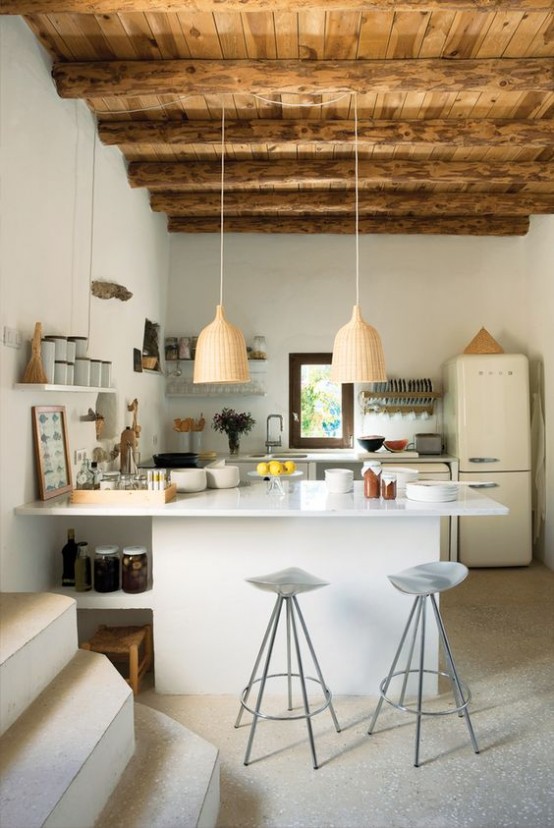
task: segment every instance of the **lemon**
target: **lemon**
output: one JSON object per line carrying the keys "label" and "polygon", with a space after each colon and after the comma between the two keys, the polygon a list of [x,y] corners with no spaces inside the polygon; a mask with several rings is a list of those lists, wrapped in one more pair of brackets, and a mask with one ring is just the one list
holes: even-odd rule
{"label": "lemon", "polygon": [[274,460],[269,462],[269,474],[276,476],[283,474],[283,465],[280,461]]}
{"label": "lemon", "polygon": [[292,474],[296,469],[296,464],[291,460],[287,460],[284,464],[285,468],[285,472],[288,474]]}
{"label": "lemon", "polygon": [[264,476],[268,474],[269,470],[268,463],[264,462],[259,462],[256,467],[256,470],[259,475]]}

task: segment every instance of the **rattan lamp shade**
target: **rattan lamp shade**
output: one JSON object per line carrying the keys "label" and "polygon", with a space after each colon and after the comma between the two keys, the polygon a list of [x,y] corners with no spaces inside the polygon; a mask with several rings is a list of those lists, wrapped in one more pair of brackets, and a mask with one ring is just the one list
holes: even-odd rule
{"label": "rattan lamp shade", "polygon": [[250,381],[246,345],[244,337],[240,330],[225,319],[223,305],[217,305],[215,319],[200,332],[196,348],[193,383],[242,383]]}
{"label": "rattan lamp shade", "polygon": [[367,324],[362,318],[359,305],[355,304],[353,308],[351,320],[336,333],[334,344],[330,377],[333,382],[346,383],[378,382],[386,380],[386,375],[384,355],[380,337],[376,329]]}

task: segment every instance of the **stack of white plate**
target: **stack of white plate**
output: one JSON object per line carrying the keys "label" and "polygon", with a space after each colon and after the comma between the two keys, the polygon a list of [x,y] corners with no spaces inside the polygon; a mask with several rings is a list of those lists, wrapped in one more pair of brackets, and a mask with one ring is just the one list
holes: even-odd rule
{"label": "stack of white plate", "polygon": [[444,502],[456,500],[458,496],[458,486],[454,483],[425,480],[406,483],[406,497],[408,499],[426,502]]}

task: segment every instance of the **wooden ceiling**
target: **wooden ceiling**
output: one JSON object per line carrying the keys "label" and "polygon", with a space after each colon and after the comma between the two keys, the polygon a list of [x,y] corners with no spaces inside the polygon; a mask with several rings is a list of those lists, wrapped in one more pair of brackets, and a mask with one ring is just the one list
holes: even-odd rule
{"label": "wooden ceiling", "polygon": [[423,233],[521,235],[527,232],[530,214],[554,213],[554,0],[319,0],[81,0],[2,0],[2,13],[21,15],[54,59],[53,76],[60,97],[83,99],[97,116],[100,140],[119,147],[127,160],[130,186],[149,189],[152,209],[166,213],[170,232],[219,232],[221,205],[221,111],[225,113],[225,230],[231,232],[309,233],[353,233],[355,229],[355,110],[358,118],[359,224],[360,233]]}

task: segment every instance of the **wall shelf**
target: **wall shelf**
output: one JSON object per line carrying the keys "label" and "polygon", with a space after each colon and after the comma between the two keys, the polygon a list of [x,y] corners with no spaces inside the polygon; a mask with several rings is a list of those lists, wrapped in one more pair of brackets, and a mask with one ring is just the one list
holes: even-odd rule
{"label": "wall shelf", "polygon": [[56,588],[49,591],[72,598],[76,601],[78,609],[98,609],[102,610],[115,609],[149,609],[153,608],[154,600],[153,590],[149,589],[144,592],[135,594],[126,593],[121,590],[107,593],[100,593],[92,590],[85,592],[78,592],[71,588]]}
{"label": "wall shelf", "polygon": [[13,385],[16,390],[35,391],[61,392],[90,393],[116,393],[116,389],[112,387],[81,386],[71,385],[43,384],[35,383],[17,383]]}
{"label": "wall shelf", "polygon": [[[247,383],[226,384],[210,383],[204,383],[194,384],[192,380],[194,360],[172,360],[166,362],[167,372],[166,397],[194,397],[249,396],[265,396],[266,392],[264,385],[261,381],[254,379]],[[268,360],[249,360],[249,369],[251,374],[263,373],[267,370]],[[176,365],[175,369],[171,370],[170,365]]]}

